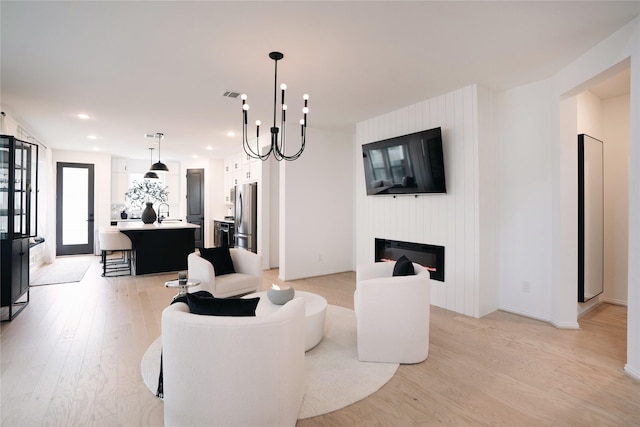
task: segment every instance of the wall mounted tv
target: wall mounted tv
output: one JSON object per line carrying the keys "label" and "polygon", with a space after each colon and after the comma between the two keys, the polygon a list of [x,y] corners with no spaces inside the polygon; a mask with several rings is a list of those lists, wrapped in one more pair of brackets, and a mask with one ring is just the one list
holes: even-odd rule
{"label": "wall mounted tv", "polygon": [[445,175],[441,131],[440,127],[432,129],[392,138],[362,145],[366,187],[367,195],[387,195],[433,193],[446,193]]}

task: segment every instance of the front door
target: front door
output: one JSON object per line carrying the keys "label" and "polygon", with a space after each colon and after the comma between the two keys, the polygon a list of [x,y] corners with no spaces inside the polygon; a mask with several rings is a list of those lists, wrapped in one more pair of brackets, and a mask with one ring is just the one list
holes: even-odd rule
{"label": "front door", "polygon": [[67,163],[57,162],[56,221],[56,255],[90,254],[94,252],[94,164]]}
{"label": "front door", "polygon": [[201,227],[195,230],[195,246],[199,248],[204,248],[205,225],[204,216],[205,203],[204,188],[204,169],[187,169],[187,213],[186,218],[188,223],[199,225]]}

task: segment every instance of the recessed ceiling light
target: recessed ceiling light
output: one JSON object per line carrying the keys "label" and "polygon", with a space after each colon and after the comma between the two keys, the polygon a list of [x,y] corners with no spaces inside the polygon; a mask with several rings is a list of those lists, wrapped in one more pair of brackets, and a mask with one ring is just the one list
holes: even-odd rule
{"label": "recessed ceiling light", "polygon": [[77,114],[77,117],[84,120],[88,119],[91,117],[88,114],[84,113],[81,113]]}
{"label": "recessed ceiling light", "polygon": [[92,140],[98,139],[97,138],[97,136],[95,135],[88,135],[87,137]]}
{"label": "recessed ceiling light", "polygon": [[235,132],[230,130],[231,131],[227,131],[226,135],[230,137],[231,137],[235,136]]}
{"label": "recessed ceiling light", "polygon": [[206,146],[206,150],[211,151],[213,150],[213,147],[211,146]]}

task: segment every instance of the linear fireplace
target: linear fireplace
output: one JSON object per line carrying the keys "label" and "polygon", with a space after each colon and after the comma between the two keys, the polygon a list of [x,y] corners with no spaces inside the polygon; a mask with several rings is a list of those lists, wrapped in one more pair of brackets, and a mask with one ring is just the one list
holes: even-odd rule
{"label": "linear fireplace", "polygon": [[444,282],[445,272],[445,247],[433,245],[375,238],[375,262],[386,261],[394,261],[404,255],[413,262],[422,265],[430,271],[431,279]]}

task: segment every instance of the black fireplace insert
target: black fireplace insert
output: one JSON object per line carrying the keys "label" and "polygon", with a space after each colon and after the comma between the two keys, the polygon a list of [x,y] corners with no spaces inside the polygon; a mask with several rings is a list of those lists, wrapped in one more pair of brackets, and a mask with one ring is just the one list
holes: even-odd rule
{"label": "black fireplace insert", "polygon": [[430,273],[431,279],[444,282],[445,272],[445,248],[442,246],[375,238],[375,262],[386,261],[394,261],[404,255],[410,260],[425,267]]}

